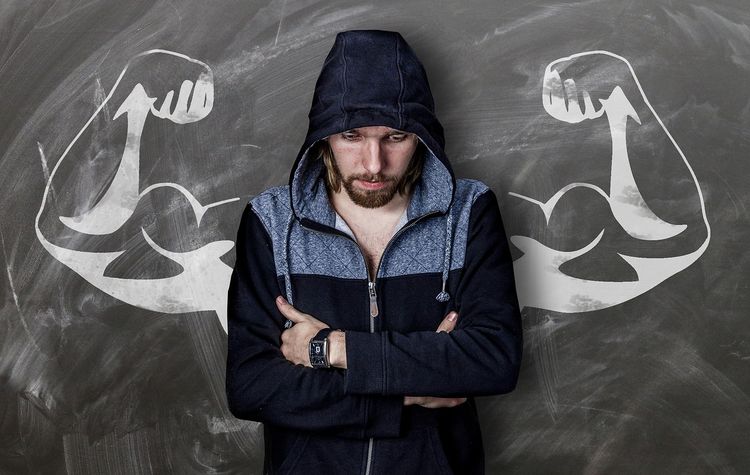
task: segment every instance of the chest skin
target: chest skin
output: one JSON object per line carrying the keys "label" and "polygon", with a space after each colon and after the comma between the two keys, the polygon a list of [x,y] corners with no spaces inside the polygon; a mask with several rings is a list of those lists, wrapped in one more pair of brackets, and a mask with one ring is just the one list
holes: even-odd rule
{"label": "chest skin", "polygon": [[368,271],[371,281],[375,278],[379,262],[385,249],[393,234],[396,222],[376,228],[372,227],[365,227],[352,223],[350,227],[364,256],[367,263]]}
{"label": "chest skin", "polygon": [[359,236],[355,235],[366,260],[371,281],[374,278],[382,255],[390,237],[388,236],[381,236],[371,237]]}

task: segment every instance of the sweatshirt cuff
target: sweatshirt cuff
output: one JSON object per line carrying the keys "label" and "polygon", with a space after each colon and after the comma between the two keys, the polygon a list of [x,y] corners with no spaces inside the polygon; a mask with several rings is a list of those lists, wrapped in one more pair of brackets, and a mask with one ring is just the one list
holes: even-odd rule
{"label": "sweatshirt cuff", "polygon": [[386,359],[384,353],[385,344],[383,344],[384,332],[371,333],[346,330],[346,351],[347,365],[344,390],[346,394],[367,394],[382,395],[386,394]]}

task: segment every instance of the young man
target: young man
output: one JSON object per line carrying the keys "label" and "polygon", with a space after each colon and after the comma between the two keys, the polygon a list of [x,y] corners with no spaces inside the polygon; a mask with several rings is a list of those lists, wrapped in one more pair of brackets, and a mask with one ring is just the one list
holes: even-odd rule
{"label": "young man", "polygon": [[477,180],[455,179],[444,149],[443,130],[434,113],[434,104],[423,66],[399,33],[379,31],[346,31],[338,34],[316,84],[307,136],[292,167],[288,186],[271,188],[251,200],[242,217],[236,242],[237,258],[229,289],[227,387],[229,407],[235,416],[264,423],[265,451],[264,473],[387,474],[484,473],[484,455],[474,396],[507,393],[515,387],[521,356],[521,324],[510,254],[494,192]]}

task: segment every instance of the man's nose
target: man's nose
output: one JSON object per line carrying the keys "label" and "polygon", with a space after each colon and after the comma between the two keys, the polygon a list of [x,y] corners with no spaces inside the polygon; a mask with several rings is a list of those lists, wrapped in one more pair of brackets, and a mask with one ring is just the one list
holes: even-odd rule
{"label": "man's nose", "polygon": [[363,160],[363,164],[366,170],[371,174],[376,174],[380,172],[385,165],[385,156],[383,148],[380,143],[380,141],[376,139],[377,140],[370,140],[366,141]]}

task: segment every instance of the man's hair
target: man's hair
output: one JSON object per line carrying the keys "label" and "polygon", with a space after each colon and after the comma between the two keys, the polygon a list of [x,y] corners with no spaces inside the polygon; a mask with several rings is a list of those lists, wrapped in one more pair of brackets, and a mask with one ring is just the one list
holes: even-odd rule
{"label": "man's hair", "polygon": [[[412,157],[405,173],[404,178],[397,190],[398,193],[402,195],[419,179],[421,175],[426,152],[426,148],[421,140],[417,139],[418,144]],[[341,182],[334,171],[334,154],[327,140],[321,140],[318,145],[318,153],[317,158],[322,160],[326,169],[326,183],[330,190],[334,192],[339,192],[341,188]]]}

